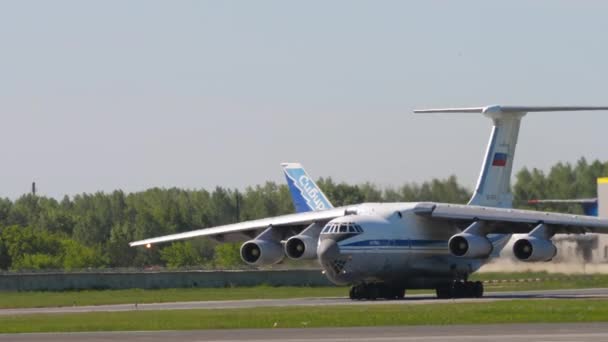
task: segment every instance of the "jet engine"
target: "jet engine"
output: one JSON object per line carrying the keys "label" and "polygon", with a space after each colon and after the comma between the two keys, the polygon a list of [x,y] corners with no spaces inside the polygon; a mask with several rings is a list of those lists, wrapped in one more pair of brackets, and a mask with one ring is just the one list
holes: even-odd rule
{"label": "jet engine", "polygon": [[315,259],[317,256],[317,252],[318,238],[311,236],[300,235],[296,235],[288,239],[285,244],[285,254],[290,258],[295,260],[308,259]]}
{"label": "jet engine", "polygon": [[527,236],[516,241],[513,246],[513,253],[519,260],[528,262],[543,261],[549,261],[557,254],[557,249],[553,243],[550,240],[539,238],[532,236]]}
{"label": "jet engine", "polygon": [[489,256],[493,249],[493,246],[489,240],[484,236],[467,233],[460,233],[451,237],[448,242],[448,246],[451,254],[458,257],[471,258],[485,258]]}
{"label": "jet engine", "polygon": [[263,240],[254,239],[246,242],[241,246],[240,251],[242,260],[248,264],[253,265],[266,265],[279,263],[284,257],[283,249],[280,243],[275,241]]}

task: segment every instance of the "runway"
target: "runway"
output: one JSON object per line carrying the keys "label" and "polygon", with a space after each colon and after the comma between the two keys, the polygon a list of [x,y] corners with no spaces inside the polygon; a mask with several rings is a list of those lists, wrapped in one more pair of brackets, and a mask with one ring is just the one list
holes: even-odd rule
{"label": "runway", "polygon": [[347,298],[310,298],[239,300],[219,301],[179,302],[167,303],[102,305],[96,306],[83,306],[40,308],[12,309],[0,309],[0,316],[15,315],[42,314],[80,313],[89,312],[116,312],[142,310],[179,310],[202,309],[219,309],[269,307],[319,306],[352,305],[412,305],[433,304],[453,302],[489,302],[518,299],[578,299],[591,298],[608,299],[608,289],[601,288],[597,289],[554,290],[511,292],[499,292],[487,293],[484,298],[466,299],[448,299],[440,300],[430,295],[411,295],[402,300],[353,301]]}
{"label": "runway", "polygon": [[150,342],[161,341],[209,341],[226,342],[247,341],[326,342],[360,342],[367,341],[374,342],[417,341],[421,340],[435,342],[445,341],[454,342],[489,341],[497,342],[518,341],[524,342],[533,341],[558,342],[571,341],[592,342],[608,340],[608,323],[586,323],[582,324],[541,324],[483,325],[427,326],[393,327],[324,328],[314,329],[265,329],[231,330],[160,331],[156,332],[110,332],[88,333],[56,333],[0,335],[0,341],[14,341],[19,342],[42,341],[48,342],[71,341],[103,342],[114,341],[146,341]]}

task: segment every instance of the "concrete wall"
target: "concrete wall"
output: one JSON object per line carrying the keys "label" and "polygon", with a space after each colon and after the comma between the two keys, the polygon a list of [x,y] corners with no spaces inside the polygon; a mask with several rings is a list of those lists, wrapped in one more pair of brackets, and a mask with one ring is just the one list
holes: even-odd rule
{"label": "concrete wall", "polygon": [[264,284],[274,286],[323,286],[332,285],[319,270],[276,270],[271,271],[181,271],[171,272],[165,271],[161,272],[93,273],[40,273],[18,274],[0,274],[0,291],[32,291],[49,290],[54,291],[78,289],[119,289],[138,288],[147,289],[170,288],[187,288],[198,287],[205,288],[239,286],[252,286]]}

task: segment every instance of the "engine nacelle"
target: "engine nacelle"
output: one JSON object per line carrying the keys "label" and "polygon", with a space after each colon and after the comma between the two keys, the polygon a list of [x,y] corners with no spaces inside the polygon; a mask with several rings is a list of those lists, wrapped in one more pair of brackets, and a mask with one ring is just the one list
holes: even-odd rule
{"label": "engine nacelle", "polygon": [[489,256],[493,250],[493,246],[489,240],[486,237],[467,233],[461,233],[453,236],[449,239],[448,246],[451,254],[458,257],[469,258],[485,258]]}
{"label": "engine nacelle", "polygon": [[522,238],[516,241],[513,246],[513,253],[519,260],[528,262],[543,261],[549,261],[554,258],[558,250],[550,240],[538,238],[533,236],[527,236],[529,237]]}
{"label": "engine nacelle", "polygon": [[284,252],[280,243],[278,242],[266,240],[251,240],[244,243],[240,249],[241,259],[248,264],[253,265],[266,265],[279,263],[284,257]]}
{"label": "engine nacelle", "polygon": [[317,251],[318,239],[310,236],[297,235],[288,239],[285,244],[285,254],[290,258],[295,260],[310,259],[317,259]]}

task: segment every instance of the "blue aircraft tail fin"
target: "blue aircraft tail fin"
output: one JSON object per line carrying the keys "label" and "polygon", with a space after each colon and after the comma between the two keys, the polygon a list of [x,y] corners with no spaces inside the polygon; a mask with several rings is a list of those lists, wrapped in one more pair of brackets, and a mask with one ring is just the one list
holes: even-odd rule
{"label": "blue aircraft tail fin", "polygon": [[592,216],[598,216],[598,203],[597,201],[593,203],[590,203],[582,204],[583,210],[585,214],[585,215]]}
{"label": "blue aircraft tail fin", "polygon": [[333,206],[322,191],[299,163],[282,163],[281,165],[285,174],[288,185],[296,212],[304,212],[322,210],[333,208]]}

